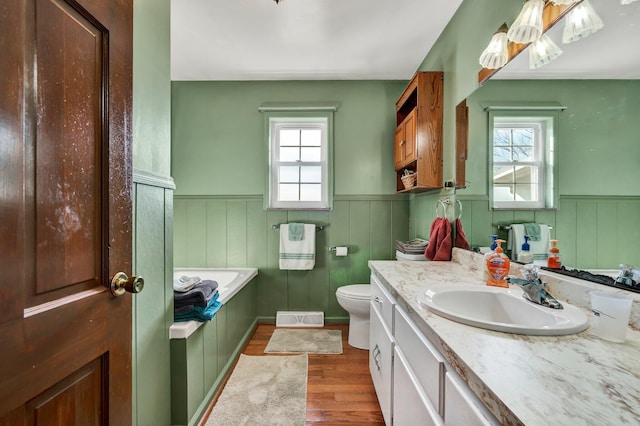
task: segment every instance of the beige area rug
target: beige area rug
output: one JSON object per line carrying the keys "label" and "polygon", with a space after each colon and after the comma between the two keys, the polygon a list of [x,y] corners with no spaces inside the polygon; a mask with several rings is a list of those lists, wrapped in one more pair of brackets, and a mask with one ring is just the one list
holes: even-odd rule
{"label": "beige area rug", "polygon": [[207,421],[205,426],[267,425],[280,425],[285,426],[304,425],[306,418],[306,398],[308,359],[306,354],[290,356],[250,356],[242,354],[213,409]]}
{"label": "beige area rug", "polygon": [[275,329],[265,349],[265,353],[298,353],[321,354],[342,354],[342,335],[341,330],[294,329],[280,328],[282,329]]}

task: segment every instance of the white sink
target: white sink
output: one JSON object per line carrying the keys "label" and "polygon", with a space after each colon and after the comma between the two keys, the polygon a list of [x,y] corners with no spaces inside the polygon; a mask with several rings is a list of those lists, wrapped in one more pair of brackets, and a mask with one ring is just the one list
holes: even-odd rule
{"label": "white sink", "polygon": [[510,289],[473,284],[435,286],[427,290],[419,299],[420,305],[432,312],[454,321],[481,328],[510,333],[532,335],[564,335],[578,333],[586,329],[589,324],[587,316],[578,308],[565,302],[561,302],[564,309],[554,309],[538,305],[526,300],[522,296],[523,290],[514,285]]}

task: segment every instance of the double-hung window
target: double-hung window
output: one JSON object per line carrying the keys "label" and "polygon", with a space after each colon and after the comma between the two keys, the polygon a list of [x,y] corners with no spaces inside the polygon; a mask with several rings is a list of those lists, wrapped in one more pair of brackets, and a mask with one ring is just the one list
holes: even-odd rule
{"label": "double-hung window", "polygon": [[268,140],[268,202],[266,207],[272,209],[330,209],[332,200],[332,176],[331,159],[332,121],[333,111],[324,111],[316,112],[306,111],[289,114],[280,112],[267,114]]}
{"label": "double-hung window", "polygon": [[490,195],[494,209],[538,209],[553,208],[556,203],[554,166],[556,162],[556,150],[554,146],[557,132],[555,128],[557,119],[555,113],[525,112],[506,113],[502,112],[490,112]]}

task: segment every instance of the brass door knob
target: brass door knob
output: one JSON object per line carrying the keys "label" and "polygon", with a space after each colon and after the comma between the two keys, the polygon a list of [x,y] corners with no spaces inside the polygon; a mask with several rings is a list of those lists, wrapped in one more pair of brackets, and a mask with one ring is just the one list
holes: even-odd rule
{"label": "brass door knob", "polygon": [[122,295],[126,292],[134,293],[138,293],[142,291],[144,286],[144,278],[136,276],[128,277],[126,273],[122,272],[117,272],[112,279],[110,289],[112,294],[117,297]]}

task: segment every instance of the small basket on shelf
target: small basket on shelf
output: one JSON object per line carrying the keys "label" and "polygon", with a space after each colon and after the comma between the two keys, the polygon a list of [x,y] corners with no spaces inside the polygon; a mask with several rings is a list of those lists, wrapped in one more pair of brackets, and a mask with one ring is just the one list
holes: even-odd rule
{"label": "small basket on shelf", "polygon": [[405,188],[406,189],[410,189],[414,187],[416,183],[417,175],[417,173],[413,172],[415,173],[405,175],[401,177],[402,182]]}

